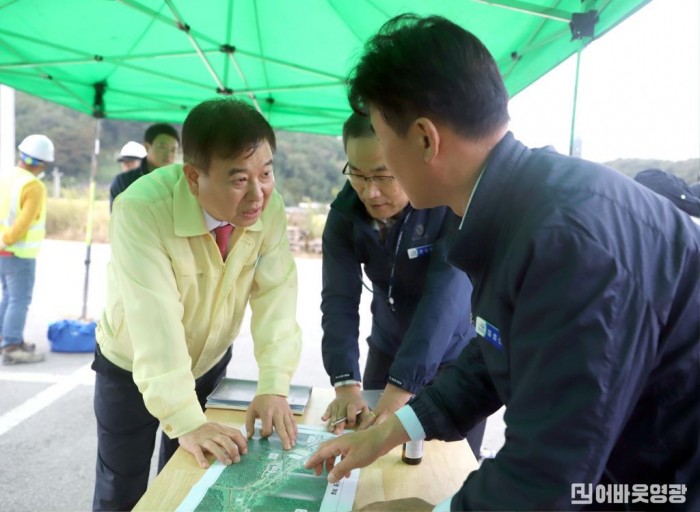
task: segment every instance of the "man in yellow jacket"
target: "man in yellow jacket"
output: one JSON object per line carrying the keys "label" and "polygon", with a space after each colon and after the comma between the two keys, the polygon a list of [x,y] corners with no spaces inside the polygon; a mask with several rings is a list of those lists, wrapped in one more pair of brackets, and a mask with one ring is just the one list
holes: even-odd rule
{"label": "man in yellow jacket", "polygon": [[246,430],[251,436],[256,417],[262,421],[261,435],[268,437],[275,428],[285,449],[291,449],[296,439],[297,427],[287,400],[291,378],[297,367],[301,348],[301,333],[296,321],[297,276],[286,233],[286,216],[281,196],[275,191],[272,161],[276,138],[269,124],[253,107],[239,100],[209,100],[195,107],[186,118],[182,132],[184,163],[160,167],[136,181],[115,199],[110,224],[112,259],[108,272],[108,295],[105,310],[96,329],[97,348],[94,366],[96,377],[94,405],[98,428],[98,453],[93,509],[98,510],[131,510],[146,489],[157,428],[162,428],[159,470],[179,446],[192,453],[201,468],[210,465],[204,455],[211,454],[224,464],[236,463],[246,451],[246,440],[239,430],[207,420],[202,410],[207,396],[224,376],[231,357],[232,342],[239,333],[246,307],[250,304],[252,334],[259,371],[257,393],[247,411]]}
{"label": "man in yellow jacket", "polygon": [[16,167],[0,171],[0,281],[2,288],[2,300],[0,304],[0,340],[3,364],[19,364],[41,362],[45,356],[35,350],[35,345],[24,341],[23,336],[28,309],[31,302],[35,278],[36,258],[45,235],[46,205],[46,188],[38,177],[48,163],[54,161],[54,145],[46,135],[34,134],[25,138],[18,147],[19,157]]}

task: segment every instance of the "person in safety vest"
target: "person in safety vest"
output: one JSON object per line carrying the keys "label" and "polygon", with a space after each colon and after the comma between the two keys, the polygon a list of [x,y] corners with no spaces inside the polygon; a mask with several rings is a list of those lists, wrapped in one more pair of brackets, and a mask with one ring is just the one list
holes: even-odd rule
{"label": "person in safety vest", "polygon": [[31,301],[35,278],[36,258],[45,235],[46,207],[46,188],[38,177],[48,163],[54,161],[54,143],[43,134],[34,134],[26,137],[18,146],[19,158],[15,167],[0,172],[0,283],[2,287],[2,300],[0,304],[0,343],[3,364],[33,363],[43,361],[44,354],[37,352],[35,345],[24,341],[23,336],[27,313]]}

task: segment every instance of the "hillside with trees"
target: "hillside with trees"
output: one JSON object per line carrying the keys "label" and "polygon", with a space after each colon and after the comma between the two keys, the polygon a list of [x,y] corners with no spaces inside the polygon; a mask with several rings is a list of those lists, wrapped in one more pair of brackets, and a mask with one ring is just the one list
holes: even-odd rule
{"label": "hillside with trees", "polygon": [[628,176],[633,177],[640,171],[647,169],[656,168],[669,172],[679,177],[689,184],[693,184],[700,181],[700,159],[690,159],[682,161],[671,161],[648,159],[616,159],[605,164],[619,171]]}
{"label": "hillside with trees", "polygon": [[[282,194],[288,206],[296,205],[301,201],[330,202],[342,185],[345,178],[341,174],[345,159],[341,141],[335,137],[277,131],[277,151],[275,155],[275,173],[277,188]],[[95,137],[95,122],[90,116],[17,91],[15,109],[17,141],[32,133],[44,133],[54,141],[56,148],[55,166],[63,173],[62,186],[70,188],[82,188],[89,182],[91,159]],[[123,144],[130,140],[142,142],[145,129],[151,124],[103,119],[101,124],[100,155],[98,162],[97,184],[98,194],[106,198],[111,180],[120,171],[116,159]],[[181,125],[175,125],[180,132]]]}
{"label": "hillside with trees", "polygon": [[[330,202],[342,185],[344,179],[340,173],[345,160],[341,141],[336,137],[284,132],[277,132],[277,152],[275,156],[275,171],[277,186],[288,206],[295,206],[301,201]],[[18,141],[30,133],[46,133],[56,144],[56,165],[63,174],[63,186],[71,188],[83,188],[89,180],[91,155],[94,145],[94,120],[89,116],[17,91],[16,96],[16,137]],[[119,169],[116,158],[121,147],[128,140],[142,141],[143,134],[149,123],[128,122],[105,119],[102,123],[101,146],[97,178],[98,195],[106,197],[109,184]],[[641,170],[654,167],[668,171],[680,177],[690,184],[700,181],[700,158],[677,162],[636,159],[618,159],[605,164],[629,176],[633,176]]]}

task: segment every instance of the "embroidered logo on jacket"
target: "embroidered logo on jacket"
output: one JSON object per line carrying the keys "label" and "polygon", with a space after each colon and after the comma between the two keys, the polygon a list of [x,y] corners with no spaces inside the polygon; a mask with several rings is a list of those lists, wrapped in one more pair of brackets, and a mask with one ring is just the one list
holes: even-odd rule
{"label": "embroidered logo on jacket", "polygon": [[403,386],[403,382],[400,380],[394,377],[390,376],[389,375],[387,380],[391,383],[399,387],[401,387]]}

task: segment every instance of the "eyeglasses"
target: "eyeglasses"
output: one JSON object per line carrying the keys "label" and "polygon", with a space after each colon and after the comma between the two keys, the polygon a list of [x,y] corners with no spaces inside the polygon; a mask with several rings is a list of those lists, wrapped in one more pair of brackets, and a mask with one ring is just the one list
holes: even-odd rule
{"label": "eyeglasses", "polygon": [[349,168],[349,163],[346,163],[342,170],[342,174],[347,176],[352,185],[360,187],[364,187],[369,182],[371,182],[380,188],[387,188],[394,184],[395,178],[394,176],[365,176],[351,172]]}
{"label": "eyeglasses", "polygon": [[154,147],[158,149],[163,151],[167,151],[169,153],[177,153],[179,145],[170,145],[162,143],[158,143],[154,144]]}

